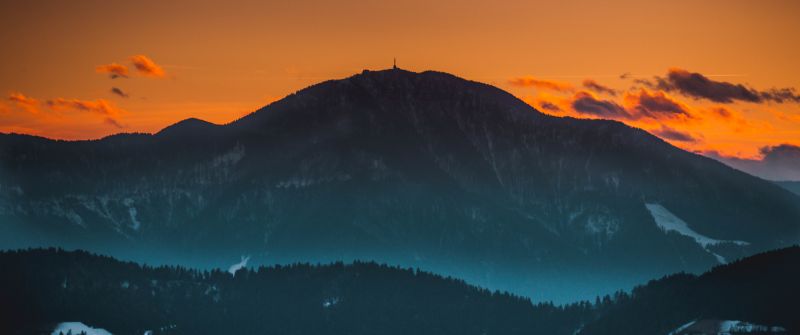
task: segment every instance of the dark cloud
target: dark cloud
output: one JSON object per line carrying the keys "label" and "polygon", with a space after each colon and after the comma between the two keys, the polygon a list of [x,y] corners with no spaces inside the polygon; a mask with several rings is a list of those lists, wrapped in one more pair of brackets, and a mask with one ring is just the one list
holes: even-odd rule
{"label": "dark cloud", "polygon": [[119,96],[124,98],[128,98],[129,96],[129,95],[120,89],[116,87],[112,87],[111,89],[111,93]]}
{"label": "dark cloud", "polygon": [[600,93],[608,94],[612,96],[616,96],[618,93],[616,90],[600,84],[595,81],[590,79],[587,79],[582,82],[582,85],[586,88],[595,92]]}
{"label": "dark cloud", "polygon": [[791,102],[800,103],[800,95],[796,95],[796,90],[793,88],[774,88],[767,91],[764,91],[760,93],[763,99],[773,101],[778,103]]}
{"label": "dark cloud", "polygon": [[796,169],[800,170],[800,146],[788,144],[781,144],[781,145],[765,147],[761,148],[760,151],[764,156],[763,161],[778,164],[793,164]]}
{"label": "dark cloud", "polygon": [[662,125],[660,129],[652,131],[653,134],[665,139],[677,141],[690,143],[694,143],[698,142],[698,139],[688,133],[672,128]]}
{"label": "dark cloud", "polygon": [[663,117],[683,116],[688,117],[693,117],[687,107],[680,103],[672,99],[662,92],[658,91],[650,92],[642,88],[639,92],[627,94],[625,98],[627,103],[630,104],[632,110],[641,117],[648,117],[657,119]]}
{"label": "dark cloud", "polygon": [[583,114],[591,115],[603,118],[622,119],[630,119],[631,115],[620,105],[612,101],[599,99],[586,92],[580,92],[576,93],[572,102],[572,108],[577,112]]}
{"label": "dark cloud", "polygon": [[787,102],[800,102],[800,96],[796,94],[794,88],[775,88],[764,91],[756,90],[745,85],[713,80],[699,73],[691,72],[681,69],[670,69],[666,77],[657,77],[652,81],[639,79],[633,82],[669,92],[676,92],[697,99],[705,99],[720,103],[731,103],[735,101],[740,101],[757,103],[768,102],[782,103]]}
{"label": "dark cloud", "polygon": [[734,113],[729,110],[723,107],[717,107],[711,109],[711,112],[720,117],[725,119],[729,119],[734,117]]}
{"label": "dark cloud", "polygon": [[770,180],[789,180],[800,181],[800,146],[789,144],[779,144],[781,145],[762,147],[760,151],[762,155],[762,159],[746,159],[721,155],[717,152],[711,151],[703,153],[706,155],[721,161],[735,168],[759,177]]}
{"label": "dark cloud", "polygon": [[106,117],[103,122],[106,124],[113,126],[120,129],[126,128],[126,126],[122,124],[117,120],[111,117]]}
{"label": "dark cloud", "polygon": [[620,79],[624,80],[629,78],[633,75],[629,72],[626,72],[624,73],[620,75],[619,74],[619,79]]}
{"label": "dark cloud", "polygon": [[539,103],[540,108],[541,108],[545,110],[553,112],[557,112],[561,111],[561,108],[555,104],[547,101],[543,101]]}

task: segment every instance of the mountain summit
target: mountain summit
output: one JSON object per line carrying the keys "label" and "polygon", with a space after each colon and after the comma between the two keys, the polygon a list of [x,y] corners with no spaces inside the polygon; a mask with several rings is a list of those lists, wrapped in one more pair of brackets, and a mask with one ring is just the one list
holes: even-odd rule
{"label": "mountain summit", "polygon": [[703,271],[712,265],[800,241],[800,198],[784,189],[701,156],[674,147],[644,131],[612,121],[548,117],[501,89],[438,72],[411,72],[393,68],[315,84],[229,124],[218,126],[190,118],[153,135],[115,136],[96,141],[65,142],[12,134],[0,135],[0,239],[3,247],[51,244],[88,249],[153,262],[176,260],[193,265],[220,265],[246,254],[261,263],[365,259],[417,267],[463,278],[472,283],[562,302],[631,285],[642,279],[676,271]]}

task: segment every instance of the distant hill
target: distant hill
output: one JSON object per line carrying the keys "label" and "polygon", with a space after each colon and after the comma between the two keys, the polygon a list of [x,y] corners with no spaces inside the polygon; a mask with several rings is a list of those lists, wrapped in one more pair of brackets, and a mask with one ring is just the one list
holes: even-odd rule
{"label": "distant hill", "polygon": [[413,72],[395,69],[365,72],[347,78],[323,82],[304,89],[229,124],[216,125],[192,118],[153,134],[118,135],[95,141],[54,141],[32,136],[0,134],[0,248],[55,246],[85,249],[135,261],[170,262],[204,268],[228,266],[243,254],[252,255],[252,263],[334,262],[361,259],[418,268],[465,279],[471,284],[523,294],[538,300],[575,301],[678,271],[702,272],[719,263],[800,242],[800,198],[776,185],[698,155],[681,150],[644,131],[614,121],[549,117],[499,88],[439,72]]}

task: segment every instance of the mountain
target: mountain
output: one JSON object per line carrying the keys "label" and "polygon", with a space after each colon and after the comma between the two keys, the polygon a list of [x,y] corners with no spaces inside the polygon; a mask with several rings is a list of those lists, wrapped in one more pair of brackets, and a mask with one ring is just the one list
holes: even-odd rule
{"label": "mountain", "polygon": [[800,181],[776,181],[775,183],[788,190],[795,194],[800,195]]}
{"label": "mountain", "polygon": [[487,288],[507,290],[542,300],[567,301],[590,297],[676,271],[700,272],[729,260],[800,241],[800,198],[776,185],[751,176],[704,157],[674,147],[644,131],[611,121],[548,117],[501,89],[438,72],[417,73],[395,69],[372,71],[311,86],[224,126],[191,118],[152,134],[121,134],[94,141],[57,141],[16,134],[0,134],[0,247],[57,246],[86,249],[153,264],[174,263],[203,267],[226,267],[248,254],[256,264],[369,260],[419,268],[464,279]]}
{"label": "mountain", "polygon": [[316,265],[300,264],[239,270],[235,275],[217,270],[203,271],[171,266],[153,268],[78,251],[70,252],[53,249],[0,252],[0,268],[5,269],[0,279],[0,300],[9,307],[0,316],[0,327],[4,334],[49,334],[54,329],[97,328],[115,334],[204,334],[571,334],[579,324],[588,321],[594,313],[588,302],[559,308],[549,304],[533,304],[527,299],[470,286],[461,281],[420,271],[367,263]]}
{"label": "mountain", "polygon": [[[579,334],[603,335],[608,334],[666,334],[672,332],[676,334],[701,334],[700,329],[705,328],[708,334],[718,334],[707,330],[711,326],[726,329],[734,328],[739,330],[719,334],[769,333],[796,334],[800,331],[800,320],[797,315],[800,293],[800,247],[793,247],[772,251],[736,261],[730,264],[719,266],[700,276],[678,274],[666,277],[635,288],[631,295],[621,295],[614,303],[603,309],[602,316],[584,326]],[[741,322],[720,320],[746,320]]]}

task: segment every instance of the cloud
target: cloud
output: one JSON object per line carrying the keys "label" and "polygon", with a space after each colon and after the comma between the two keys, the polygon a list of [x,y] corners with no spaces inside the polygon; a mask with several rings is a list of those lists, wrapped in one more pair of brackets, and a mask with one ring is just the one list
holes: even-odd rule
{"label": "cloud", "polygon": [[719,117],[725,119],[730,119],[734,117],[734,116],[733,112],[726,108],[722,107],[714,107],[709,110],[710,112]]}
{"label": "cloud", "polygon": [[608,87],[600,84],[595,81],[591,79],[587,79],[582,82],[583,87],[584,87],[597,93],[607,94],[612,96],[616,96],[618,94],[617,90]]}
{"label": "cloud", "polygon": [[637,117],[649,117],[655,119],[666,117],[682,117],[691,118],[692,116],[688,107],[666,95],[663,91],[649,91],[645,89],[641,89],[637,92],[630,92],[626,93],[624,99],[626,104],[631,111],[631,114]]}
{"label": "cloud", "polygon": [[120,110],[112,103],[104,99],[97,99],[93,101],[89,100],[68,99],[60,98],[47,100],[46,105],[51,109],[55,111],[77,111],[90,112],[111,117],[115,117],[120,114]]}
{"label": "cloud", "polygon": [[720,155],[718,152],[712,151],[703,152],[704,154],[721,161],[735,168],[759,177],[770,180],[800,180],[800,146],[785,143],[780,145],[762,147],[760,151],[762,159],[747,159]]}
{"label": "cloud", "polygon": [[536,79],[532,77],[520,77],[516,78],[512,78],[509,82],[511,85],[521,87],[531,87],[533,88],[550,90],[562,92],[571,92],[573,89],[572,85],[566,83],[546,80]]}
{"label": "cloud", "polygon": [[120,123],[120,121],[110,117],[106,117],[103,122],[106,124],[113,126],[120,129],[127,128],[127,126]]}
{"label": "cloud", "polygon": [[[118,108],[112,103],[103,99],[91,100],[83,100],[59,98],[41,101],[23,95],[19,93],[12,94],[7,101],[0,101],[0,132],[30,134],[54,138],[71,139],[83,139],[108,135],[110,129],[118,129],[128,127],[120,121],[120,116],[126,114],[124,110]],[[106,125],[111,127],[98,127],[98,123],[102,125]]]}
{"label": "cloud", "polygon": [[112,87],[110,91],[111,91],[111,93],[119,96],[124,98],[128,98],[129,96],[129,95],[120,89],[116,87]]}
{"label": "cloud", "polygon": [[21,93],[17,92],[13,92],[9,94],[8,100],[12,102],[16,105],[24,110],[29,112],[34,113],[38,112],[38,108],[39,102],[35,98],[28,97]]}
{"label": "cloud", "polygon": [[664,125],[662,125],[660,129],[650,131],[655,135],[662,138],[675,141],[691,143],[695,143],[698,142],[698,139],[686,132],[681,131]]}
{"label": "cloud", "polygon": [[756,90],[745,85],[713,80],[699,73],[674,68],[668,70],[667,77],[656,77],[654,81],[644,80],[638,80],[634,82],[669,92],[676,92],[697,99],[705,99],[720,103],[730,103],[737,101],[760,103],[769,101],[778,103],[791,102],[800,103],[800,95],[795,94],[795,88],[775,88],[764,91]]}
{"label": "cloud", "polygon": [[561,108],[557,105],[551,102],[547,101],[540,101],[539,103],[539,107],[545,110],[552,112],[557,112],[561,111]]}
{"label": "cloud", "polygon": [[619,79],[620,79],[624,80],[629,78],[633,75],[629,72],[625,72],[625,73],[619,75]]}
{"label": "cloud", "polygon": [[102,65],[96,67],[95,69],[97,73],[109,74],[111,79],[115,79],[120,77],[125,78],[129,78],[129,71],[127,66],[114,63]]}
{"label": "cloud", "polygon": [[155,77],[164,77],[165,73],[161,66],[157,65],[153,60],[144,55],[136,55],[130,57],[130,60],[136,70],[140,73],[146,76]]}
{"label": "cloud", "polygon": [[621,106],[613,101],[600,99],[587,92],[579,92],[574,95],[571,107],[577,112],[581,114],[590,115],[603,118],[620,119],[629,119],[633,117]]}

